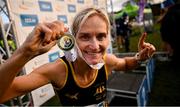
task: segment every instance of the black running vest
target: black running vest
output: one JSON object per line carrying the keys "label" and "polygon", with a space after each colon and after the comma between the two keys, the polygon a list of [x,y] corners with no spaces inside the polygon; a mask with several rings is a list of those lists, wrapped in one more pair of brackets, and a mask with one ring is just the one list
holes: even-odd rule
{"label": "black running vest", "polygon": [[57,93],[63,106],[85,106],[95,104],[97,104],[105,100],[106,96],[106,87],[107,73],[106,68],[104,65],[98,72],[96,78],[88,87],[82,87],[78,86],[74,79],[74,70],[72,65],[70,61],[69,63],[63,56],[62,60],[66,63],[68,70],[68,75],[66,79],[66,82],[63,88],[59,90],[56,90]]}

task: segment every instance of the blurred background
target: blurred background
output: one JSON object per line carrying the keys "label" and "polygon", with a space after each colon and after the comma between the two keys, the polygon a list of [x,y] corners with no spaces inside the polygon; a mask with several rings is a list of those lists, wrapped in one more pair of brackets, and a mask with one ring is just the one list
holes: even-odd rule
{"label": "blurred background", "polygon": [[[108,53],[113,53],[119,57],[130,56],[134,55],[137,51],[139,37],[145,32],[147,33],[146,41],[151,43],[157,48],[154,57],[147,62],[143,63],[141,67],[127,74],[117,74],[122,78],[126,77],[127,81],[132,81],[128,85],[124,86],[129,88],[123,88],[124,85],[129,83],[127,82],[123,83],[121,79],[118,85],[122,86],[118,90],[120,91],[116,92],[112,91],[113,78],[117,77],[113,75],[107,83],[108,91],[108,96],[107,98],[110,104],[114,106],[130,105],[137,106],[178,105],[180,104],[178,91],[180,84],[178,77],[179,73],[173,71],[169,65],[170,57],[167,45],[162,41],[160,30],[161,24],[161,20],[170,7],[177,3],[179,0],[0,0],[0,64],[3,64],[24,41],[29,33],[37,23],[48,21],[60,20],[69,25],[70,25],[76,13],[82,9],[91,6],[103,8],[107,11],[111,24],[111,43],[108,49]],[[56,95],[50,83],[26,95],[20,96],[0,105],[5,106],[61,106],[60,100]],[[35,58],[27,64],[19,75],[24,75],[30,73],[32,70],[41,65],[48,62],[52,62],[65,54],[56,46],[49,52],[36,58]],[[137,83],[132,82],[137,79]],[[131,92],[135,94],[130,95]],[[133,90],[132,87],[136,87]]]}

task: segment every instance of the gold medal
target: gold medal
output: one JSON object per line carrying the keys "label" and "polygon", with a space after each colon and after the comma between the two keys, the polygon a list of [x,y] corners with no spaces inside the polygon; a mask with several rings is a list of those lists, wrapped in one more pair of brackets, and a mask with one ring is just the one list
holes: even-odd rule
{"label": "gold medal", "polygon": [[68,51],[72,49],[74,47],[75,43],[75,41],[73,35],[69,34],[70,33],[66,33],[60,37],[57,42],[58,47],[62,50],[64,51]]}

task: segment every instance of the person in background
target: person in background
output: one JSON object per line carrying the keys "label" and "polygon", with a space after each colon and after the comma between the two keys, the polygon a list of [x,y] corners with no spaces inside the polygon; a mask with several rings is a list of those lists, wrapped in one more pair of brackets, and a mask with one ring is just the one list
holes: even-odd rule
{"label": "person in background", "polygon": [[67,31],[63,23],[59,21],[55,21],[51,23],[41,23],[36,26],[26,39],[25,41],[4,64],[0,66],[0,103],[4,102],[10,99],[24,94],[40,87],[49,83],[51,83],[56,90],[61,102],[63,106],[76,106],[103,105],[107,105],[106,100],[106,83],[108,76],[114,71],[126,71],[134,69],[139,66],[139,62],[144,61],[148,59],[152,56],[155,51],[155,48],[152,44],[145,42],[146,34],[144,33],[141,37],[139,41],[138,49],[138,53],[134,56],[130,57],[119,58],[112,54],[108,54],[107,50],[110,40],[110,25],[109,20],[107,14],[104,10],[96,8],[87,8],[78,13],[74,19],[71,27],[72,33],[76,41],[76,46],[74,47],[77,53],[76,60],[71,62],[64,57],[60,58],[54,62],[48,63],[41,66],[35,69],[29,74],[15,77],[21,70],[25,64],[35,57],[44,53],[48,52],[56,43],[57,39]]}
{"label": "person in background", "polygon": [[160,30],[162,39],[164,42],[166,51],[168,51],[169,55],[170,56],[172,61],[172,65],[176,66],[177,67],[178,67],[180,58],[180,54],[179,49],[180,51],[179,45],[179,41],[177,41],[177,39],[180,33],[180,30],[178,26],[180,25],[180,19],[179,21],[180,15],[180,4],[178,3],[170,7],[164,16],[161,21],[161,26]]}
{"label": "person in background", "polygon": [[125,51],[128,52],[130,51],[129,47],[130,43],[129,36],[130,38],[131,30],[131,24],[129,22],[129,17],[127,13],[125,11],[122,16],[123,17],[118,18],[116,21],[116,25],[117,29],[116,27],[117,34],[116,32],[117,36],[117,43],[118,49],[119,51],[121,47],[122,49],[124,45],[125,47]]}
{"label": "person in background", "polygon": [[180,4],[177,3],[168,8],[167,12],[166,13],[160,22],[161,26],[160,25],[160,30],[162,41],[164,42],[166,50],[163,51],[169,52],[168,53],[169,57],[168,60],[158,62],[158,59],[157,62],[155,80],[159,82],[155,82],[154,87],[156,87],[154,93],[152,90],[152,98],[157,101],[157,104],[155,105],[162,105],[162,106],[166,105],[175,106],[180,105],[180,84],[179,86],[180,80],[180,69],[179,65],[180,55],[179,49],[180,51],[179,43],[178,39],[180,35],[180,11]]}

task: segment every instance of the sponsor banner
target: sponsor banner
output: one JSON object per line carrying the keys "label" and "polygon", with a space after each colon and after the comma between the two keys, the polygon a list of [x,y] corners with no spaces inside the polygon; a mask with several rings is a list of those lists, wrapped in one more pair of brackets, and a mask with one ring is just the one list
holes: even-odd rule
{"label": "sponsor banner", "polygon": [[36,15],[22,14],[20,14],[20,17],[22,26],[25,26],[23,27],[28,26],[35,26],[38,22],[38,16]]}
{"label": "sponsor banner", "polygon": [[59,15],[58,14],[57,19],[62,21],[67,24],[68,22],[67,16],[65,15]]}
{"label": "sponsor banner", "polygon": [[[96,6],[101,7],[107,6],[106,5],[106,0],[7,0],[9,12],[9,14],[14,23],[16,37],[17,39],[17,43],[20,45],[24,42],[26,38],[33,29],[38,23],[47,22],[51,22],[57,20],[61,20],[65,23],[69,25],[72,23],[73,19],[77,12],[78,12],[82,9],[93,5],[96,4]],[[38,67],[44,64],[55,61],[56,60],[60,57],[64,56],[64,55],[63,51],[59,49],[57,45],[54,47],[48,52],[42,55],[36,57],[30,61],[25,65],[25,70],[26,74],[28,74]],[[55,95],[54,91],[51,85],[52,84],[48,84],[35,90],[31,92],[34,105],[36,106],[40,106]]]}
{"label": "sponsor banner", "polygon": [[33,90],[31,94],[33,95],[31,96],[35,96],[37,97],[33,97],[33,101],[34,105],[41,105],[45,102],[43,101],[47,101],[55,95],[55,93],[53,89],[52,91],[53,88],[51,84],[48,84],[44,86],[39,88],[34,91]]}
{"label": "sponsor banner", "polygon": [[57,16],[55,15],[53,15],[49,12],[45,12],[47,13],[41,14],[38,15],[39,19],[40,24],[41,23],[45,22],[49,22],[56,21],[57,20]]}
{"label": "sponsor banner", "polygon": [[38,1],[40,9],[40,11],[49,11],[50,12],[54,10],[52,10],[52,6],[51,2]]}
{"label": "sponsor banner", "polygon": [[77,0],[78,3],[84,4],[84,0]]}
{"label": "sponsor banner", "polygon": [[96,5],[98,5],[98,0],[93,0],[93,4]]}
{"label": "sponsor banner", "polygon": [[57,60],[59,57],[60,59],[59,51],[53,53],[51,53],[47,56],[49,56],[49,62],[53,62]]}
{"label": "sponsor banner", "polygon": [[76,12],[76,5],[69,4],[68,7],[68,12],[72,13],[73,11],[73,13]]}

